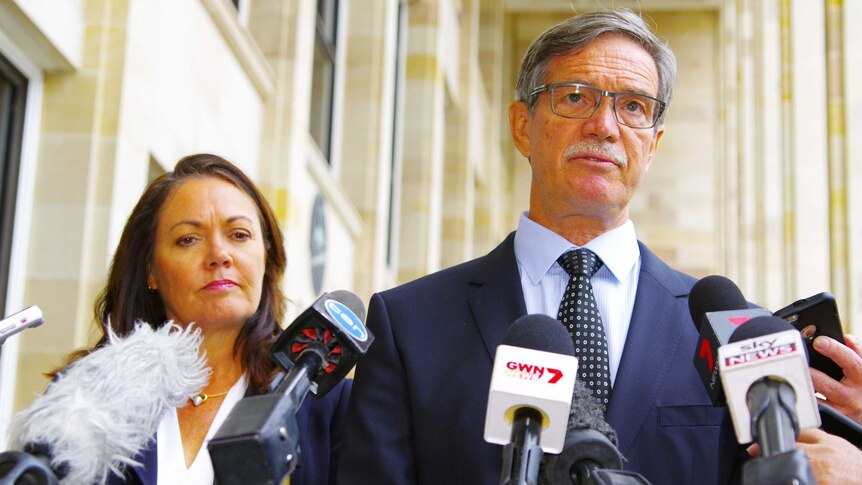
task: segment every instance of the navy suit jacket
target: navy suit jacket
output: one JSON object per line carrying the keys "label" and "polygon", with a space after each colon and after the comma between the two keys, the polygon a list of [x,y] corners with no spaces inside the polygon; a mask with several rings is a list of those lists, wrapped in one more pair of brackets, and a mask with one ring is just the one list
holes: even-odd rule
{"label": "navy suit jacket", "polygon": [[[310,395],[305,400],[296,415],[299,432],[300,454],[300,463],[290,478],[291,485],[313,485],[334,484],[341,434],[352,382],[352,379],[343,379],[320,400]],[[106,484],[111,485],[132,484],[157,485],[157,443],[154,439],[135,459],[142,466],[126,469],[124,478],[111,474]]]}
{"label": "navy suit jacket", "polygon": [[[373,296],[369,307],[368,326],[377,339],[358,365],[347,418],[338,475],[339,485],[364,484],[499,484],[502,447],[484,442],[484,423],[493,358],[509,324],[526,312],[514,250],[514,232],[500,246],[484,257],[450,268]],[[631,324],[607,412],[608,423],[618,432],[619,448],[627,460],[624,468],[640,473],[655,485],[676,484],[724,484],[730,482],[744,453],[736,442],[728,411],[712,405],[692,363],[698,335],[688,310],[687,297],[695,280],[668,267],[641,243],[641,268]]]}

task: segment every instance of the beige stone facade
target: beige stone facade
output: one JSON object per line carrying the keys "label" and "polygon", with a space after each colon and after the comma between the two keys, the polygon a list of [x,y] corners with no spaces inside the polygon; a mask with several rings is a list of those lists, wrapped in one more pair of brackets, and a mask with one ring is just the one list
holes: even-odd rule
{"label": "beige stone facade", "polygon": [[[47,385],[43,374],[61,363],[68,352],[92,342],[93,307],[125,219],[149,179],[185,155],[204,151],[217,153],[237,163],[258,182],[275,208],[286,236],[289,269],[283,285],[294,316],[317,295],[313,273],[322,274],[321,290],[350,289],[367,301],[372,293],[486,253],[514,229],[529,200],[530,166],[511,146],[506,115],[522,54],[536,34],[573,13],[610,3],[588,0],[341,0],[336,18],[329,148],[316,143],[317,96],[326,90],[314,75],[320,53],[317,2],[309,0],[240,0],[238,10],[230,0],[0,0],[0,53],[29,79],[6,314],[34,303],[44,309],[46,324],[6,341],[0,362],[0,423],[28,403]],[[644,0],[609,2],[641,10],[679,57],[679,76],[658,155],[632,204],[632,215],[639,238],[673,266],[698,277],[719,272],[738,282],[749,299],[774,309],[823,290],[836,294],[846,331],[862,325],[862,199],[856,195],[862,187],[862,90],[862,33],[848,27],[862,20],[861,2],[813,0]],[[313,217],[314,200],[323,200],[323,224]]]}

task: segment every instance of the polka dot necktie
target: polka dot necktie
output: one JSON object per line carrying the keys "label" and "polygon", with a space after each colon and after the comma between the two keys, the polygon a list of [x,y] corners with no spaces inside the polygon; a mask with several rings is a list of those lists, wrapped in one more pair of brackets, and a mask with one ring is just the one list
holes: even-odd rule
{"label": "polka dot necktie", "polygon": [[570,276],[558,313],[558,318],[569,331],[573,338],[575,355],[578,359],[578,379],[584,382],[606,409],[609,400],[610,384],[609,362],[607,341],[600,314],[597,307],[590,279],[603,265],[601,259],[588,249],[582,248],[562,254],[557,261]]}

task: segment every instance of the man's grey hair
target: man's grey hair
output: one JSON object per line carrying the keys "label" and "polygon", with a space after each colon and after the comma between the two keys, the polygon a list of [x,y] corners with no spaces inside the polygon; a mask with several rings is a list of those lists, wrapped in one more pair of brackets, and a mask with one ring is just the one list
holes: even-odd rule
{"label": "man's grey hair", "polygon": [[[657,68],[659,82],[657,98],[669,104],[677,69],[675,56],[669,47],[651,31],[641,16],[626,8],[615,9],[586,13],[572,17],[552,27],[535,39],[528,49],[522,62],[516,87],[516,100],[527,103],[532,114],[538,96],[529,96],[532,90],[545,82],[548,64],[551,58],[555,56],[568,54],[591,43],[604,34],[622,34],[639,43],[653,58]],[[657,122],[657,127],[662,124],[667,111],[665,108]]]}

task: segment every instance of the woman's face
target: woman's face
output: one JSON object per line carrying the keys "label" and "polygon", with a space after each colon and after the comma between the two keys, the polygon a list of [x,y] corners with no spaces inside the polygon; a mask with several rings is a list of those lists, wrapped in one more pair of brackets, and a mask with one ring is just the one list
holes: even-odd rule
{"label": "woman's face", "polygon": [[194,322],[207,330],[228,327],[240,327],[257,309],[260,301],[265,268],[264,238],[257,209],[251,198],[231,183],[219,178],[189,178],[169,195],[158,214],[153,257],[148,273],[148,285],[159,293],[164,303],[167,317],[183,325]]}

